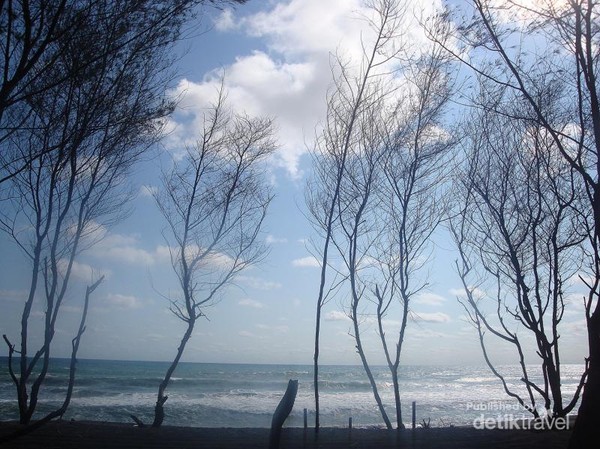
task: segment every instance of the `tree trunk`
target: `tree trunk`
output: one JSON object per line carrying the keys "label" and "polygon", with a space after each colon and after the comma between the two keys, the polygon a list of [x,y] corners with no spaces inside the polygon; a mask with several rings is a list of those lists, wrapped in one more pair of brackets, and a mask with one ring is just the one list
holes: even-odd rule
{"label": "tree trunk", "polygon": [[354,330],[354,335],[356,343],[356,348],[361,360],[364,369],[366,373],[372,388],[373,394],[383,419],[386,425],[387,429],[392,430],[392,425],[386,412],[379,394],[376,382],[371,371],[363,349],[360,334],[357,312],[358,301],[355,296],[353,307],[352,318]]}
{"label": "tree trunk", "polygon": [[589,349],[589,367],[587,380],[583,391],[582,398],[572,436],[569,442],[569,449],[577,449],[590,447],[591,443],[600,441],[600,310],[597,306],[596,309],[588,321]]}
{"label": "tree trunk", "polygon": [[357,343],[356,347],[361,359],[363,366],[371,385],[373,393],[375,399],[383,419],[388,430],[390,430],[393,428],[386,411],[384,407],[380,396],[378,390],[374,377],[366,359],[361,343]]}
{"label": "tree trunk", "polygon": [[162,382],[160,383],[155,408],[154,420],[151,427],[160,427],[164,420],[164,405],[168,398],[168,396],[164,394],[172,375],[178,364],[184,351],[186,345],[192,334],[195,322],[194,318],[188,321],[188,327],[181,341],[175,358],[169,367]]}
{"label": "tree trunk", "polygon": [[319,351],[321,311],[321,305],[320,302],[317,306],[315,333],[314,363],[314,380],[313,378],[314,386],[315,408],[315,432],[319,432],[320,422],[319,390]]}
{"label": "tree trunk", "polygon": [[30,418],[26,427],[21,428],[15,432],[6,436],[0,437],[0,445],[31,433],[56,418],[62,417],[70,404],[75,382],[77,355],[81,339],[86,328],[85,323],[86,323],[90,296],[103,280],[103,275],[101,278],[86,288],[86,292],[83,312],[81,318],[78,332],[72,342],[72,350],[69,368],[69,378],[66,395],[62,405],[57,409],[49,413],[41,419],[32,423]]}
{"label": "tree trunk", "polygon": [[[587,380],[584,387],[582,398],[572,436],[569,443],[569,449],[576,449],[589,447],[589,442],[600,441],[600,303],[600,299],[597,293],[600,273],[600,189],[596,184],[593,198],[594,222],[594,237],[596,273],[597,278],[588,299],[587,322],[589,353]],[[594,116],[598,119],[594,121],[595,127],[596,148],[600,149],[600,108],[596,108]],[[597,174],[600,174],[600,157],[597,159]],[[595,308],[592,303],[595,298],[596,302]]]}
{"label": "tree trunk", "polygon": [[405,428],[402,417],[401,402],[399,389],[398,374],[397,368],[392,373],[393,386],[394,392],[395,403],[396,411],[397,429],[400,430]]}

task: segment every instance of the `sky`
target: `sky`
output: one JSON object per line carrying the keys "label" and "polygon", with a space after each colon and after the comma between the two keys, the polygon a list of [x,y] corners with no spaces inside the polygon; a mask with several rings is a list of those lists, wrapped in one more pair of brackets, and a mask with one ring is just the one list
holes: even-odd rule
{"label": "sky", "polygon": [[[150,193],[159,186],[161,164],[180,153],[184,145],[194,141],[205,108],[213,100],[223,72],[230,105],[249,114],[273,117],[280,146],[269,162],[269,181],[276,195],[270,207],[263,237],[271,250],[263,263],[242,273],[216,306],[206,310],[207,318],[199,321],[183,360],[199,362],[309,364],[313,356],[315,312],[319,280],[319,265],[311,253],[311,242],[319,242],[305,215],[304,186],[311,169],[307,151],[325,114],[326,93],[332,82],[330,57],[337,52],[352,58],[360,54],[360,38],[366,34],[364,21],[359,20],[360,0],[328,0],[326,9],[322,0],[252,0],[236,9],[206,10],[196,28],[176,49],[180,56],[171,94],[182,100],[168,124],[168,133],[154,157],[141,162],[129,180],[138,193],[131,205],[132,214],[105,232],[104,239],[77,258],[73,281],[58,325],[52,354],[67,357],[80,314],[84,288],[93,275],[107,277],[94,294],[79,357],[86,358],[138,360],[172,360],[185,326],[169,312],[165,297],[177,293],[177,283],[171,267],[168,249],[160,231],[166,227]],[[484,364],[477,336],[456,297],[462,294],[460,281],[452,266],[457,255],[443,229],[435,234],[436,245],[429,267],[429,286],[414,299],[402,357],[403,364]],[[0,332],[18,342],[20,317],[30,270],[15,245],[3,235],[0,239]],[[322,322],[321,364],[359,364],[342,296],[326,304]],[[576,301],[565,317],[563,363],[581,363],[585,354],[585,327],[581,308]],[[373,325],[366,320],[364,340],[369,360],[375,364],[385,363]],[[499,348],[493,353],[499,363],[516,363],[513,353]],[[414,0],[414,7],[430,13],[440,2]],[[409,28],[411,38],[417,43],[424,39],[415,22]],[[401,317],[389,316],[390,333]],[[39,320],[43,311],[38,304],[32,319]],[[6,348],[1,346],[0,355],[6,355]]]}

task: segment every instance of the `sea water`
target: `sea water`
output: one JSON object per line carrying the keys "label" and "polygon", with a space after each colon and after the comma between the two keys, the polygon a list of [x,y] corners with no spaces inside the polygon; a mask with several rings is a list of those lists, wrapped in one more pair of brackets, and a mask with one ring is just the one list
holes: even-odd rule
{"label": "sea water", "polygon": [[[165,405],[165,424],[198,427],[269,427],[273,413],[286,388],[289,379],[298,379],[299,387],[294,408],[285,426],[303,427],[303,409],[307,408],[309,426],[314,424],[313,370],[311,365],[271,365],[179,363],[166,392],[169,397]],[[408,426],[411,422],[411,403],[416,401],[416,423],[429,422],[431,426],[470,425],[477,419],[507,415],[517,418],[531,416],[506,394],[500,381],[484,366],[405,366],[400,368],[400,385],[403,419]],[[77,365],[76,381],[71,402],[64,419],[130,422],[132,414],[147,422],[152,420],[158,386],[168,366],[163,362],[80,360]],[[322,426],[347,426],[351,416],[356,427],[384,426],[383,420],[375,402],[370,384],[361,366],[320,366],[320,405]],[[62,404],[67,386],[69,367],[69,360],[55,359],[41,391],[39,413],[57,408]],[[0,358],[0,420],[13,420],[18,418],[14,385],[8,375],[7,358]],[[391,375],[386,366],[373,367],[373,373],[381,396],[391,419],[395,423],[394,399]],[[562,365],[562,385],[565,402],[575,393],[583,365]],[[499,367],[511,389],[524,393],[520,369],[517,365]]]}

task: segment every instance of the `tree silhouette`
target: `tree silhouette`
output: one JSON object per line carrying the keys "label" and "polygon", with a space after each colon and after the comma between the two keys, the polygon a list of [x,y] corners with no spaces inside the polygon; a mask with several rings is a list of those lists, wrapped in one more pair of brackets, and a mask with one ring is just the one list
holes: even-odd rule
{"label": "tree silhouette", "polygon": [[[71,282],[77,255],[97,241],[99,229],[121,218],[130,193],[124,181],[134,163],[161,135],[163,118],[171,112],[174,104],[163,97],[171,79],[171,58],[167,55],[190,11],[193,2],[34,2],[1,2],[1,30],[4,64],[0,110],[2,151],[0,157],[2,210],[0,214],[0,228],[10,236],[30,261],[32,270],[21,320],[20,342],[14,344],[5,336],[11,355],[9,371],[16,388],[20,423],[29,424],[33,418],[48,371],[57,321]],[[41,299],[45,316],[41,328],[43,342],[37,350],[32,348],[32,310]],[[40,420],[63,415],[69,400],[63,407]],[[78,348],[82,330],[76,339]],[[73,359],[77,352],[74,344]]]}
{"label": "tree silhouette", "polygon": [[[531,125],[530,121],[515,119],[515,113],[523,109],[517,98],[513,98],[509,109],[474,113],[470,119],[469,131],[465,140],[466,165],[456,178],[458,205],[451,227],[461,256],[457,264],[465,291],[465,299],[460,300],[478,332],[485,360],[496,377],[500,379],[506,392],[537,418],[540,414],[537,405],[539,400],[551,416],[564,418],[576,406],[587,372],[583,369],[578,387],[570,400],[566,399],[561,384],[561,362],[560,339],[561,321],[568,304],[569,280],[574,278],[580,268],[586,240],[585,225],[585,189],[567,162],[558,156],[558,151],[551,138],[542,127]],[[509,388],[501,371],[493,362],[486,333],[513,347],[521,370],[522,388]],[[538,359],[537,370],[532,367],[524,337],[533,339]],[[476,285],[479,291],[494,290],[490,296],[475,293]],[[549,106],[550,100],[543,97],[539,100]],[[496,312],[488,315],[488,308]],[[542,382],[531,380],[540,377]]]}
{"label": "tree silhouette", "polygon": [[274,130],[271,120],[236,114],[227,109],[222,86],[217,102],[205,116],[203,131],[195,146],[187,148],[183,161],[174,161],[172,169],[163,174],[163,189],[155,194],[156,203],[167,223],[165,237],[170,249],[171,261],[181,289],[181,298],[170,300],[172,313],[187,325],[175,357],[159,386],[152,427],[160,427],[164,419],[164,405],[168,397],[165,391],[199,319],[205,316],[206,309],[216,303],[225,289],[231,284],[238,273],[261,260],[267,250],[258,239],[268,206],[272,198],[260,166],[274,150],[276,145],[273,136]]}
{"label": "tree silhouette", "polygon": [[[314,222],[325,236],[324,250],[334,248],[341,259],[341,265],[328,263],[328,251],[322,251],[322,276],[317,313],[317,337],[319,312],[323,304],[326,267],[337,275],[327,294],[331,295],[339,287],[350,299],[346,305],[352,328],[351,333],[379,410],[387,427],[392,428],[363,344],[363,326],[374,316],[382,347],[393,382],[397,427],[403,428],[398,375],[402,348],[410,307],[410,299],[426,286],[419,273],[425,265],[432,234],[445,215],[440,192],[454,143],[443,131],[445,108],[451,93],[447,58],[438,51],[415,52],[403,38],[401,24],[407,13],[401,2],[383,1],[372,4],[371,24],[375,33],[374,44],[370,47],[365,44],[361,72],[353,74],[350,63],[337,63],[336,89],[330,94],[326,127],[315,153],[314,177],[309,185],[307,199]],[[391,351],[385,319],[398,311],[401,325]],[[377,310],[368,315],[372,306]]]}
{"label": "tree silhouette", "polygon": [[[452,44],[443,46],[480,77],[487,79],[498,87],[510,91],[523,100],[524,114],[534,125],[542,128],[552,140],[558,153],[571,167],[585,186],[587,203],[585,207],[593,212],[585,227],[588,233],[589,253],[585,256],[582,269],[590,278],[585,305],[585,315],[588,332],[589,356],[586,360],[588,374],[570,447],[586,447],[587,441],[600,441],[600,411],[597,406],[600,401],[600,302],[598,297],[600,284],[600,138],[600,105],[597,76],[600,46],[598,39],[598,5],[590,0],[578,0],[566,2],[542,1],[525,5],[511,0],[496,2],[485,0],[475,0],[464,7],[446,11],[442,19],[451,25],[445,31],[451,30]],[[551,108],[538,101],[540,92],[550,93],[554,96],[552,104],[557,107]],[[492,111],[497,107],[497,99],[491,98],[492,102],[480,106]],[[439,41],[439,30],[431,26],[430,33],[432,38]]]}

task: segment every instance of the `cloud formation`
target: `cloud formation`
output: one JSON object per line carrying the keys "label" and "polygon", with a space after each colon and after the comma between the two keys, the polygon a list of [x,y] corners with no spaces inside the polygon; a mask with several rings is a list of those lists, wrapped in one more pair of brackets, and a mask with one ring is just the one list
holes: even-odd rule
{"label": "cloud formation", "polygon": [[[234,32],[257,38],[267,44],[267,50],[255,49],[247,54],[237,55],[233,63],[224,68],[225,75],[224,82],[229,101],[239,112],[276,118],[280,145],[272,161],[274,165],[284,168],[293,179],[302,175],[299,165],[300,159],[312,142],[315,131],[325,116],[327,91],[332,82],[331,67],[332,56],[337,54],[358,64],[363,51],[361,39],[369,41],[370,33],[366,19],[370,14],[359,0],[328,0],[326,8],[321,0],[290,0],[275,3],[266,9],[251,15],[239,17],[243,10],[225,9],[215,21],[216,32]],[[194,142],[200,132],[206,108],[213,102],[221,82],[222,68],[206,74],[201,81],[182,79],[171,94],[182,101],[168,126],[167,147],[176,152]],[[439,1],[412,0],[406,8],[404,30],[409,35],[412,46],[419,41],[425,41],[418,25],[416,16],[429,14],[439,6]]]}
{"label": "cloud formation", "polygon": [[264,304],[256,300],[254,300],[250,298],[245,298],[238,301],[238,305],[245,307],[255,308],[256,309],[260,309],[264,308]]}
{"label": "cloud formation", "polygon": [[422,292],[415,297],[414,303],[419,304],[431,306],[439,306],[446,302],[446,300],[443,296],[430,292]]}
{"label": "cloud formation", "polygon": [[282,283],[271,281],[265,280],[257,277],[245,275],[238,275],[235,281],[254,289],[267,291],[277,289],[282,287]]}
{"label": "cloud formation", "polygon": [[142,303],[137,297],[129,295],[115,294],[107,294],[106,301],[107,305],[121,309],[137,309],[141,307]]}
{"label": "cloud formation", "polygon": [[325,320],[328,321],[350,321],[350,319],[348,315],[341,311],[335,310],[329,312],[325,314]]}
{"label": "cloud formation", "polygon": [[446,323],[451,321],[450,316],[445,313],[439,312],[430,313],[422,312],[413,312],[412,320],[416,322],[437,323]]}
{"label": "cloud formation", "polygon": [[287,238],[283,238],[274,236],[270,234],[265,238],[265,242],[268,244],[281,244],[286,243],[288,242]]}
{"label": "cloud formation", "polygon": [[[85,282],[91,283],[97,280],[102,276],[109,277],[111,273],[109,270],[104,270],[92,267],[93,266],[73,260],[71,268],[71,274],[72,278]],[[58,271],[64,276],[68,269],[68,260],[64,259],[58,260]]]}
{"label": "cloud formation", "polygon": [[313,256],[306,256],[308,257],[304,257],[292,260],[292,265],[295,267],[311,267],[316,268],[320,267],[320,262]]}

